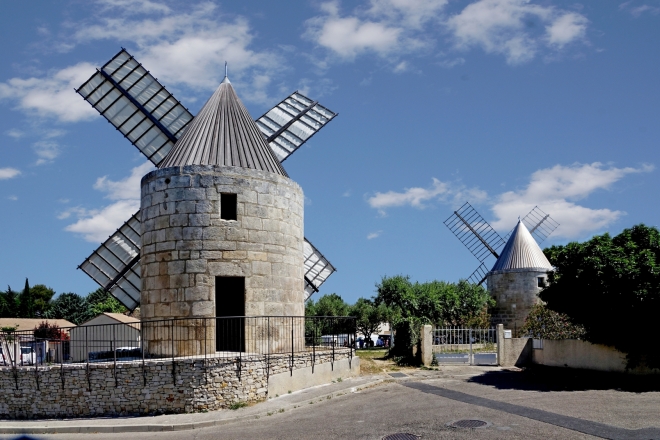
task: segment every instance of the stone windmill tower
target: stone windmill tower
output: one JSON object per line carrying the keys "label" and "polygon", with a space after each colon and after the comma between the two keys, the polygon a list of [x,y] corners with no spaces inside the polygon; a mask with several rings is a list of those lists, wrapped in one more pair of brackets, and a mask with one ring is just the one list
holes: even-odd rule
{"label": "stone windmill tower", "polygon": [[[491,311],[492,324],[503,324],[508,328],[516,329],[522,326],[532,307],[540,301],[538,294],[545,285],[548,271],[553,269],[539,245],[560,225],[536,206],[524,217],[503,240],[497,233],[469,203],[465,203],[461,208],[453,213],[444,223],[475,256],[482,264],[467,278],[471,282],[481,286],[486,280],[488,292],[495,299],[496,305]],[[491,256],[497,259],[489,271],[484,261]]]}
{"label": "stone windmill tower", "polygon": [[[296,92],[255,121],[238,98],[227,76],[195,117],[188,111],[126,51],[122,50],[76,91],[89,102],[158,168],[141,179],[141,209],[81,264],[80,268],[131,310],[140,305],[142,321],[176,318],[209,318],[233,316],[304,316],[304,302],[336,269],[303,235],[303,191],[288,176],[281,163],[334,117],[335,113]],[[144,334],[145,340],[151,340],[150,352],[158,352],[157,342],[167,337]],[[172,349],[179,353],[202,350],[188,346]]]}

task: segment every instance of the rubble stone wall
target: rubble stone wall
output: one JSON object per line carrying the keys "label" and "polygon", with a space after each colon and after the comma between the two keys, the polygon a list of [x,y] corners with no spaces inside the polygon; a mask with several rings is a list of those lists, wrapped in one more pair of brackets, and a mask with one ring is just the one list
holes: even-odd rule
{"label": "rubble stone wall", "polygon": [[[69,364],[33,367],[21,367],[14,369],[0,366],[0,418],[11,419],[54,418],[104,416],[154,415],[168,413],[185,413],[226,408],[236,402],[258,402],[268,397],[268,376],[311,366],[313,361],[312,353],[300,353],[294,356],[292,364],[290,355],[274,355],[268,360],[263,356],[238,360],[217,358],[148,360],[143,364],[139,361],[117,363],[116,367],[111,363]],[[316,352],[314,366],[333,362],[332,351]],[[351,357],[350,349],[341,348],[334,351],[334,362]]]}

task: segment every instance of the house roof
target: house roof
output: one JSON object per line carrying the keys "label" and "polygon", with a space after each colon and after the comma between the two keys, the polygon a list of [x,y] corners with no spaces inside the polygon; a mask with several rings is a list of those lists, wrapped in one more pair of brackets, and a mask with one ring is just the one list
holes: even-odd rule
{"label": "house roof", "polygon": [[53,324],[60,328],[75,327],[76,325],[64,319],[24,318],[0,318],[0,327],[17,327],[17,331],[28,331],[32,330],[45,321],[51,324]]}
{"label": "house roof", "polygon": [[526,270],[535,271],[544,271],[553,270],[552,266],[535,240],[522,222],[520,220],[514,229],[499,257],[490,272],[505,271],[503,272],[512,271]]}
{"label": "house roof", "polygon": [[79,326],[94,325],[109,325],[107,324],[93,324],[93,321],[97,320],[100,317],[105,316],[119,323],[127,324],[132,327],[139,328],[140,320],[136,318],[122,314],[118,313],[112,313],[104,312],[85,322]]}
{"label": "house roof", "polygon": [[160,164],[159,168],[188,165],[208,165],[231,166],[261,170],[287,176],[285,171],[254,121],[236,94],[229,80],[225,78],[200,111],[189,124],[186,130]]}

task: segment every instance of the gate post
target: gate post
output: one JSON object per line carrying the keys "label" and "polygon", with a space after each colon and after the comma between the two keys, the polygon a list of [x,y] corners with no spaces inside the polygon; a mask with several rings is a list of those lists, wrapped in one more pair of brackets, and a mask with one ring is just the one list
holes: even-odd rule
{"label": "gate post", "polygon": [[432,348],[432,344],[433,340],[432,335],[432,325],[424,325],[421,330],[421,356],[422,364],[427,367],[431,365],[433,357]]}
{"label": "gate post", "polygon": [[505,354],[504,356],[504,331],[503,324],[498,324],[496,333],[497,355],[497,364],[502,367]]}

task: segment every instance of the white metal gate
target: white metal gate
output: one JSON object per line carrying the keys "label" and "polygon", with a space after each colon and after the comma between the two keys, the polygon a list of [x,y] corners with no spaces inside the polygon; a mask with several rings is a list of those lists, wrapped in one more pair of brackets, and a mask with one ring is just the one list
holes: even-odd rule
{"label": "white metal gate", "polygon": [[436,328],[433,332],[433,352],[438,364],[488,365],[498,365],[497,352],[497,333],[495,328],[483,329],[461,328]]}

